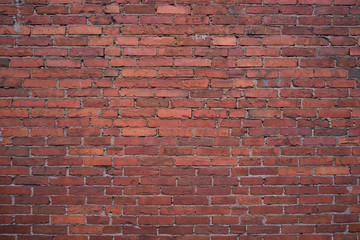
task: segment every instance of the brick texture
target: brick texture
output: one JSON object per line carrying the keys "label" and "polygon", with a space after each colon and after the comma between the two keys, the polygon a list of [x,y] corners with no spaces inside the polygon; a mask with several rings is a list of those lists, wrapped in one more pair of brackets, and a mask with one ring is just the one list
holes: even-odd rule
{"label": "brick texture", "polygon": [[360,187],[360,62],[360,7],[357,0],[9,0],[0,0],[0,239],[7,240],[226,240],[360,240]]}

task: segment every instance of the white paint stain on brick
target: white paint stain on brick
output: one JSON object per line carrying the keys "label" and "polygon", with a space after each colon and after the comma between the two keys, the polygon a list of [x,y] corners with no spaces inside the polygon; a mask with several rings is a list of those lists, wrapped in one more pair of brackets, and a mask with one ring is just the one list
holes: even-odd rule
{"label": "white paint stain on brick", "polygon": [[0,142],[4,141],[3,140],[2,136],[1,138],[2,132],[2,131],[5,129],[1,128],[0,131]]}
{"label": "white paint stain on brick", "polygon": [[20,20],[19,20],[22,16],[20,8],[20,4],[19,0],[14,0],[16,1],[17,15],[15,16],[14,17],[15,22],[14,27],[15,32],[18,32],[16,33],[20,32],[21,24],[20,25]]}
{"label": "white paint stain on brick", "polygon": [[196,34],[195,37],[196,40],[201,39],[205,40],[205,39],[209,38],[209,34],[207,33],[205,34]]}

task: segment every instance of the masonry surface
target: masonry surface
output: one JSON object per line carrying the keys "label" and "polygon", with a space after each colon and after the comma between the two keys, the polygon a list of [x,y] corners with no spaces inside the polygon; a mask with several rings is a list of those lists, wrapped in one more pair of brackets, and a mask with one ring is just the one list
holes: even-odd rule
{"label": "masonry surface", "polygon": [[359,24],[360,8],[357,0],[0,0],[0,240],[286,240],[359,240],[360,112]]}

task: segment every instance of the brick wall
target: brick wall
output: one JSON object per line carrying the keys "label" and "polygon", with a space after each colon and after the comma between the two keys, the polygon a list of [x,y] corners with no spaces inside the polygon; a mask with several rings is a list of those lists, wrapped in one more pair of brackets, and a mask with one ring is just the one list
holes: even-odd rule
{"label": "brick wall", "polygon": [[0,145],[0,240],[191,240],[359,240],[360,188],[359,184],[360,124],[359,13],[358,0],[21,0],[0,0]]}

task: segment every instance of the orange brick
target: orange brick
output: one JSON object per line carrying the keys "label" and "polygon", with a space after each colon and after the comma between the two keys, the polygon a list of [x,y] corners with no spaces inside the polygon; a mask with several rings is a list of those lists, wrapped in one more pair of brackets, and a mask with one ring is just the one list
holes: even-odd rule
{"label": "orange brick", "polygon": [[318,175],[345,175],[349,174],[349,167],[316,167],[315,170],[315,174]]}
{"label": "orange brick", "polygon": [[236,38],[234,37],[215,37],[217,38],[213,38],[212,41],[213,45],[228,46],[236,45]]}
{"label": "orange brick", "polygon": [[64,27],[60,27],[50,26],[46,27],[40,26],[34,26],[32,30],[32,34],[37,35],[65,35],[66,28]]}
{"label": "orange brick", "polygon": [[188,6],[178,6],[164,5],[162,6],[158,6],[157,9],[157,13],[162,14],[190,14],[190,7]]}
{"label": "orange brick", "polygon": [[191,117],[192,112],[191,109],[159,109],[157,115],[161,118],[187,118]]}
{"label": "orange brick", "polygon": [[68,30],[68,33],[72,35],[95,35],[102,34],[102,28],[99,26],[70,26]]}
{"label": "orange brick", "polygon": [[85,224],[85,217],[83,216],[52,216],[51,218],[51,222],[54,224]]}

